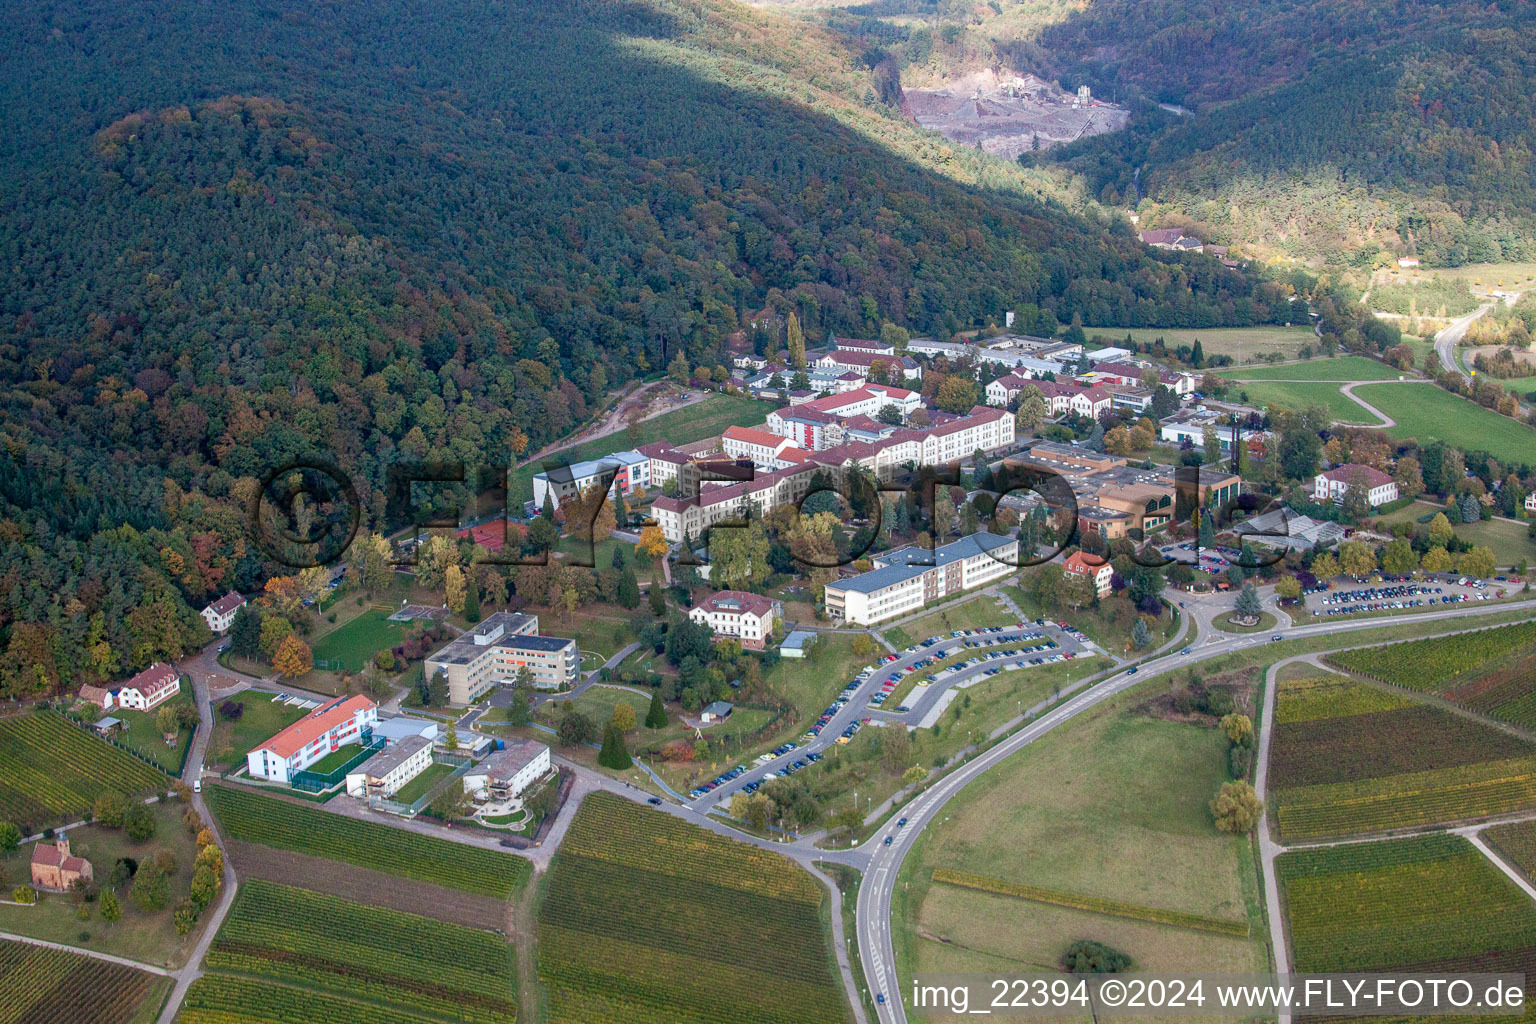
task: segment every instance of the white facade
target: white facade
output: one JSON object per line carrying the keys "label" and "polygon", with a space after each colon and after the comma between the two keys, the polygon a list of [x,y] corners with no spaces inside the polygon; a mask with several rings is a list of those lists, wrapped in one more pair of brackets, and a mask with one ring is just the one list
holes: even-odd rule
{"label": "white facade", "polygon": [[211,631],[217,634],[222,634],[228,631],[238,610],[246,603],[243,597],[236,593],[230,592],[201,610],[201,615]]}
{"label": "white facade", "polygon": [[693,622],[707,626],[718,636],[739,640],[745,648],[762,649],[780,614],[780,603],[761,596],[737,591],[723,591],[712,595],[690,609],[689,616]]}
{"label": "white facade", "polygon": [[358,695],[336,699],[318,708],[248,753],[248,771],[254,777],[285,783],[290,782],[293,776],[343,746],[361,743],[364,731],[369,731],[378,719],[378,705],[367,697]]}
{"label": "white facade", "polygon": [[880,554],[874,558],[877,568],[858,576],[828,584],[823,590],[827,611],[834,620],[857,625],[869,625],[895,618],[948,596],[989,584],[1017,570],[1018,539],[987,534],[977,534],[942,546],[932,552],[910,548]]}
{"label": "white facade", "polygon": [[346,776],[346,789],[349,796],[362,797],[373,795],[392,797],[432,763],[432,740],[418,736],[404,739],[386,749]]}
{"label": "white facade", "polygon": [[465,792],[488,798],[504,799],[518,796],[551,770],[550,749],[544,744],[526,740],[509,740],[505,749],[491,754],[462,777],[462,782]]}
{"label": "white facade", "polygon": [[1374,507],[1397,500],[1399,493],[1396,483],[1380,471],[1371,467],[1357,466],[1342,466],[1318,475],[1314,481],[1314,501],[1341,500],[1349,489],[1351,476],[1357,476],[1364,480],[1368,488],[1367,499],[1370,506]]}

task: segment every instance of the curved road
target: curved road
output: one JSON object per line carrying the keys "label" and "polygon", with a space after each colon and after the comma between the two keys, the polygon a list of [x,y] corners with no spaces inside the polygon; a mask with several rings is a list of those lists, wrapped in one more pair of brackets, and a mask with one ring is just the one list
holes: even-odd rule
{"label": "curved road", "polygon": [[1435,335],[1434,346],[1442,366],[1446,371],[1458,373],[1465,379],[1471,379],[1457,364],[1455,357],[1455,349],[1472,323],[1493,307],[1494,303],[1490,302],[1481,306],[1469,314],[1454,321]]}
{"label": "curved road", "polygon": [[[891,901],[901,863],[923,829],[941,814],[944,804],[985,771],[1070,719],[1144,680],[1124,671],[1093,685],[959,769],[914,800],[905,810],[908,825],[902,829],[890,824],[872,837],[866,849],[872,850],[857,905],[856,926],[865,975],[872,992],[886,994],[887,1002],[876,1006],[876,1019],[884,1024],[904,1024],[906,1018],[895,971],[895,956],[891,928]],[[1267,635],[1231,637],[1152,659],[1139,667],[1149,676],[1270,641]],[[1276,629],[1288,640],[1381,627],[1393,623],[1375,618],[1349,623],[1331,623]],[[1488,615],[1503,610],[1536,609],[1536,599],[1509,604],[1500,609],[1458,608],[1412,616],[1410,621],[1433,621]],[[892,838],[891,846],[882,845],[885,835]]]}

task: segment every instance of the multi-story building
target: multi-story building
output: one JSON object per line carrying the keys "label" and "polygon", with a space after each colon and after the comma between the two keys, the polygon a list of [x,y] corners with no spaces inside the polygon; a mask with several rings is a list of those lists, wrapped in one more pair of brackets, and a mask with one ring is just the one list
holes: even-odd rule
{"label": "multi-story building", "polygon": [[1381,470],[1362,464],[1344,464],[1317,475],[1314,482],[1314,501],[1341,501],[1350,488],[1358,483],[1366,488],[1369,505],[1374,507],[1397,500],[1399,495],[1398,488],[1394,480]]}
{"label": "multi-story building", "polygon": [[346,776],[346,788],[348,795],[355,797],[377,796],[390,798],[432,763],[433,741],[425,736],[418,735],[406,737],[392,744]]}
{"label": "multi-story building", "polygon": [[944,597],[989,584],[1018,569],[1018,538],[979,533],[933,549],[905,548],[883,553],[872,559],[877,569],[826,585],[823,592],[827,613],[835,622],[870,625],[909,613]]}
{"label": "multi-story building", "polygon": [[450,704],[468,705],[498,684],[513,684],[524,669],[528,672],[535,687],[542,689],[562,689],[576,682],[580,665],[580,657],[576,642],[571,639],[538,635],[538,617],[510,612],[499,612],[491,615],[426,659],[424,669],[429,680],[440,670],[446,677]]}
{"label": "multi-story building", "polygon": [[780,469],[800,461],[792,456],[789,460],[780,459],[783,452],[793,449],[799,451],[788,437],[746,427],[732,426],[722,434],[722,451],[730,457],[750,459],[754,465],[772,469]]}
{"label": "multi-story building", "polygon": [[1067,557],[1063,565],[1063,576],[1087,578],[1093,585],[1096,593],[1100,598],[1106,596],[1110,593],[1113,570],[1107,561],[1099,560],[1091,561],[1079,550]]}
{"label": "multi-story building", "polygon": [[347,697],[339,697],[315,709],[248,753],[248,771],[254,777],[285,783],[291,782],[293,776],[343,746],[366,742],[378,717],[378,705],[363,694]]}
{"label": "multi-story building", "polygon": [[741,591],[725,590],[710,595],[692,608],[688,614],[692,621],[709,626],[718,637],[739,640],[744,648],[762,650],[775,625],[782,617],[782,603],[763,596]]}
{"label": "multi-story building", "polygon": [[858,372],[868,377],[876,364],[883,364],[890,379],[897,380],[912,379],[921,380],[923,370],[916,360],[908,356],[854,350],[840,349],[828,353],[816,359],[812,365],[822,369]]}
{"label": "multi-story building", "polygon": [[544,744],[529,740],[507,740],[504,748],[493,752],[462,776],[463,789],[477,800],[504,800],[516,797],[551,770],[550,749]]}
{"label": "multi-story building", "polygon": [[612,454],[602,459],[584,461],[537,473],[533,478],[533,499],[536,506],[542,507],[546,497],[552,495],[554,503],[558,505],[578,495],[590,487],[600,485],[606,473],[612,474],[609,484],[609,495],[629,495],[638,487],[645,487],[650,485],[650,459],[639,451],[625,451]]}
{"label": "multi-story building", "polygon": [[246,603],[244,598],[238,593],[231,591],[216,600],[202,610],[201,614],[211,631],[217,634],[222,634],[228,631],[238,610]]}
{"label": "multi-story building", "polygon": [[114,696],[118,707],[142,711],[149,711],[178,694],[181,688],[179,674],[168,664],[156,662],[117,687]]}

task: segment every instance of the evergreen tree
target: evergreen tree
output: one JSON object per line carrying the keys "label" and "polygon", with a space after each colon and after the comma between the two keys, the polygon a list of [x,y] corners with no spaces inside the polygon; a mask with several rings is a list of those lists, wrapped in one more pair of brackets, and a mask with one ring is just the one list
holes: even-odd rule
{"label": "evergreen tree", "polygon": [[1151,634],[1145,618],[1138,617],[1132,631],[1132,644],[1138,650],[1144,649],[1151,643]]}
{"label": "evergreen tree", "polygon": [[427,703],[433,706],[445,706],[448,702],[448,683],[445,673],[440,669],[433,673],[428,683],[428,698]]}
{"label": "evergreen tree", "polygon": [[645,720],[646,727],[653,730],[665,728],[668,723],[668,718],[659,686],[653,693]]}
{"label": "evergreen tree", "polygon": [[617,601],[623,608],[630,609],[637,608],[641,601],[637,578],[632,568],[627,565],[623,567],[617,592]]}
{"label": "evergreen tree", "polygon": [[1480,502],[1472,495],[1468,494],[1462,496],[1458,503],[1458,509],[1463,523],[1472,523],[1479,522],[1482,518],[1482,511]]}
{"label": "evergreen tree", "polygon": [[1193,368],[1202,368],[1206,359],[1201,341],[1197,338],[1194,343],[1191,354],[1190,363]]}
{"label": "evergreen tree", "polygon": [[616,726],[611,723],[605,728],[602,745],[596,761],[601,765],[616,770],[630,769],[633,763],[625,745],[622,733]]}
{"label": "evergreen tree", "polygon": [[616,545],[613,549],[611,564],[612,568],[621,570],[626,567],[627,562],[622,545]]}
{"label": "evergreen tree", "polygon": [[553,522],[555,518],[556,507],[552,495],[552,491],[547,489],[546,492],[540,515],[546,521]]}
{"label": "evergreen tree", "polygon": [[1251,583],[1245,583],[1238,596],[1235,610],[1238,615],[1249,618],[1258,618],[1262,613],[1262,605],[1255,589]]}
{"label": "evergreen tree", "polygon": [[253,658],[260,655],[261,614],[247,604],[238,610],[231,625],[229,647],[230,653],[244,657]]}
{"label": "evergreen tree", "polygon": [[660,617],[665,612],[665,602],[661,580],[658,574],[653,573],[650,583],[648,599],[653,615]]}
{"label": "evergreen tree", "polygon": [[469,623],[477,623],[481,617],[478,593],[478,587],[471,575],[466,579],[463,609],[463,616]]}

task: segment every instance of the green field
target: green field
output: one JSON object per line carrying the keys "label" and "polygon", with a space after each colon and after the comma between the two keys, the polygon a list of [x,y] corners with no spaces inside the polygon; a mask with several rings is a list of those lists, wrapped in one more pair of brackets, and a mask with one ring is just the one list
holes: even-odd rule
{"label": "green field", "polygon": [[532,498],[532,478],[548,462],[562,464],[599,458],[615,451],[629,450],[658,440],[673,445],[686,444],[722,433],[730,426],[756,426],[764,421],[772,406],[746,397],[715,394],[698,403],[669,412],[637,424],[634,433],[625,430],[574,446],[527,465],[510,470],[507,483],[509,500],[518,505]]}
{"label": "green field", "polygon": [[[69,831],[72,853],[91,861],[97,886],[104,885],[120,857],[142,862],[162,849],[174,855],[178,866],[168,877],[170,898],[164,910],[145,913],[130,897],[131,885],[118,890],[123,916],[110,926],[99,917],[99,903],[92,904],[89,919],[83,923],[69,894],[44,893],[34,907],[0,904],[0,931],[89,949],[167,968],[179,967],[186,961],[200,934],[195,928],[188,936],[176,935],[171,907],[190,891],[196,849],[193,837],[180,822],[184,808],[179,799],[148,805],[157,825],[155,836],[144,842],[133,842],[123,830],[92,823]],[[32,844],[0,856],[0,877],[5,880],[4,892],[8,897],[11,887],[28,879]]]}
{"label": "green field", "polygon": [[781,856],[722,837],[611,794],[588,795],[553,861],[539,914],[538,974],[549,996],[551,1024],[715,1024],[807,1024],[848,1021],[849,1011],[832,963],[825,919],[827,893],[814,879]]}
{"label": "green field", "polygon": [[1231,368],[1220,371],[1220,376],[1235,380],[1324,381],[1347,382],[1361,380],[1395,380],[1400,372],[1377,360],[1361,356],[1339,356],[1290,365],[1246,368]]}
{"label": "green field", "polygon": [[1527,821],[1491,827],[1483,833],[1485,840],[1529,879],[1536,880],[1536,821]]}
{"label": "green field", "polygon": [[1269,764],[1270,797],[1281,834],[1288,840],[1373,832],[1464,820],[1536,807],[1536,747],[1520,737],[1443,709],[1351,679],[1330,676],[1280,683]]}
{"label": "green field", "polygon": [[[1452,525],[1457,537],[1470,544],[1489,547],[1495,556],[1497,565],[1507,568],[1516,565],[1523,559],[1529,564],[1536,564],[1536,541],[1530,537],[1527,524],[1499,519],[1484,519],[1476,523]],[[1422,499],[1376,519],[1383,527],[1410,523],[1410,528],[1422,530],[1426,527],[1416,524],[1419,517],[1445,510],[1444,506]]]}
{"label": "green field", "polygon": [[[1344,394],[1337,383],[1319,382],[1288,383],[1283,382],[1258,382],[1236,385],[1238,396],[1246,395],[1248,403],[1267,408],[1280,405],[1295,409],[1310,406],[1321,406],[1327,409],[1329,417],[1336,422],[1370,425],[1380,422],[1369,412]],[[1431,389],[1434,385],[1399,385]]]}
{"label": "green field", "polygon": [[16,823],[25,835],[61,821],[72,820],[88,809],[98,793],[109,787],[134,796],[169,784],[163,772],[101,740],[53,712],[36,712],[0,720],[0,820]]}
{"label": "green field", "polygon": [[882,636],[900,650],[925,639],[957,630],[1003,625],[1016,625],[1019,618],[999,605],[995,598],[982,595],[943,606],[904,625],[884,629]]}
{"label": "green field", "polygon": [[[1267,962],[1254,865],[1246,841],[1217,832],[1207,805],[1227,776],[1227,740],[1218,729],[1162,720],[1139,712],[1128,697],[1114,709],[1083,717],[1047,734],[972,783],[945,807],[946,820],[931,827],[905,862],[895,890],[900,973],[988,970],[1045,971],[1058,970],[1061,954],[1077,938],[1101,941],[1132,956],[1137,971],[1182,970],[1201,972],[1261,970]],[[992,880],[994,892],[944,883],[943,870],[968,873]],[[1006,894],[1009,887],[1029,887],[1021,894]]]}
{"label": "green field", "polygon": [[445,777],[453,773],[455,766],[445,763],[431,764],[399,790],[393,798],[396,802],[408,805],[425,795]]}
{"label": "green field", "polygon": [[1398,422],[1385,432],[1400,439],[1414,438],[1424,445],[1438,439],[1467,451],[1484,451],[1508,465],[1536,463],[1536,430],[1435,386],[1421,384],[1390,383],[1364,385],[1356,389],[1357,394]]}
{"label": "green field", "polygon": [[[222,974],[257,976],[268,982],[262,1000],[303,1002],[313,990],[383,1006],[422,1020],[502,1024],[516,1017],[514,953],[508,940],[488,932],[257,880],[243,882],[235,901],[204,961],[216,988]],[[260,1003],[255,1003],[238,1020],[261,1020]]]}
{"label": "green field", "polygon": [[291,801],[260,795],[228,784],[211,786],[204,797],[231,838],[334,860],[502,900],[526,884],[531,872],[529,862],[519,857],[323,811]]}
{"label": "green field", "polygon": [[244,706],[239,719],[233,722],[226,720],[219,709],[223,701],[214,707],[214,729],[209,748],[211,763],[236,768],[245,766],[249,751],[307,714],[307,710],[296,705],[274,700],[275,694],[258,690],[245,690],[229,699]]}
{"label": "green field", "polygon": [[1476,971],[1526,973],[1528,991],[1536,977],[1536,905],[1463,837],[1441,834],[1402,840],[1331,847],[1286,853],[1276,860],[1295,960],[1294,969],[1303,972],[1411,970],[1415,972]]}
{"label": "green field", "polygon": [[387,647],[392,647],[402,639],[406,631],[406,624],[389,620],[389,612],[378,609],[370,609],[316,640],[312,649],[314,660],[317,667],[326,662],[349,672],[360,672],[376,652]]}
{"label": "green field", "polygon": [[1198,339],[1207,355],[1227,355],[1248,363],[1263,355],[1277,352],[1287,359],[1299,358],[1299,349],[1310,344],[1315,350],[1319,341],[1309,326],[1286,327],[1267,326],[1205,329],[1085,327],[1084,331],[1091,338],[1100,337],[1106,345],[1119,344],[1129,335],[1139,343],[1152,343],[1161,337],[1169,348],[1193,344]]}
{"label": "green field", "polygon": [[[147,712],[128,709],[116,709],[109,713],[124,722],[124,728],[115,738],[150,760],[168,774],[179,774],[187,747],[192,737],[192,730],[187,728],[178,729],[176,739],[172,744],[167,744],[156,723],[159,707]],[[181,692],[160,706],[194,706],[194,699],[190,684],[184,680]]]}
{"label": "green field", "polygon": [[0,977],[5,981],[0,996],[0,1024],[28,1024],[50,1022],[61,1024],[126,1024],[146,1018],[139,1014],[140,1007],[167,984],[150,973],[76,954],[10,941],[0,941]]}

